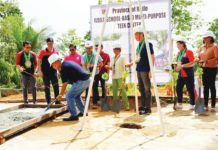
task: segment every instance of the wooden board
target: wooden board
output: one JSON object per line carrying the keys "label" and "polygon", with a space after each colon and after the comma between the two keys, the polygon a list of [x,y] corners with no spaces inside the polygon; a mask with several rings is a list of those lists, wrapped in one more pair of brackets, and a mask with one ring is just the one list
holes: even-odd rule
{"label": "wooden board", "polygon": [[[55,117],[60,114],[66,112],[67,108],[68,107],[61,104],[58,105],[52,105],[51,108],[57,108],[57,109],[50,111],[52,112],[47,112],[40,114],[36,117],[32,119],[26,121],[19,124],[14,125],[2,130],[0,130],[0,144],[4,143],[6,138],[17,133],[22,131],[28,128],[33,127],[40,123],[49,119],[50,118]],[[19,105],[5,109],[1,110],[0,113],[7,112],[18,109],[25,108],[45,108],[48,106],[46,105],[42,105],[34,104],[36,105],[30,104],[21,104]]]}

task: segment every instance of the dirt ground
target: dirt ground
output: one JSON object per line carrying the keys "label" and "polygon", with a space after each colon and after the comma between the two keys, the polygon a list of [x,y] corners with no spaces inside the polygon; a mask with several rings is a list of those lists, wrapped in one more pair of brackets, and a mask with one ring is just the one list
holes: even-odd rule
{"label": "dirt ground", "polygon": [[[79,131],[82,120],[74,122],[63,122],[62,119],[69,116],[69,114],[65,114],[51,121],[45,123],[38,127],[10,139],[0,146],[0,150],[42,150],[143,150],[141,149],[150,150],[218,150],[218,113],[212,113],[208,112],[206,116],[199,116],[194,114],[194,112],[188,110],[188,105],[181,111],[173,111],[171,104],[162,109],[164,118],[165,134],[164,136],[160,136],[160,125],[159,116],[155,108],[152,108],[153,113],[148,116],[138,116],[132,111],[122,111],[118,117],[114,117],[114,114],[110,112],[106,113],[91,110],[84,127],[84,131]],[[128,129],[120,128],[119,125],[125,122],[133,122],[141,125],[145,128],[139,129]]]}

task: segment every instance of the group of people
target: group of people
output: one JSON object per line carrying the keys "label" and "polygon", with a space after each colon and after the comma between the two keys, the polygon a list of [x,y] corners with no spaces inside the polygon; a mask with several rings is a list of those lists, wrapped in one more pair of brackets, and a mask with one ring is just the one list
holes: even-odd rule
{"label": "group of people", "polygon": [[[65,95],[68,105],[68,109],[70,113],[70,118],[64,118],[65,121],[69,121],[78,120],[80,116],[83,116],[84,112],[84,104],[81,95],[86,90],[86,97],[91,78],[91,73],[93,72],[94,64],[97,55],[94,49],[100,47],[100,54],[97,61],[97,68],[95,74],[92,91],[93,95],[92,99],[93,103],[92,109],[96,109],[100,100],[98,88],[99,82],[101,83],[102,93],[102,98],[105,98],[106,94],[105,82],[107,81],[102,77],[112,71],[113,100],[117,99],[120,90],[123,104],[126,110],[130,109],[126,89],[122,87],[125,80],[122,75],[126,68],[127,67],[131,67],[133,63],[136,63],[136,69],[140,93],[141,95],[141,101],[139,109],[139,114],[142,115],[151,113],[151,84],[150,80],[151,76],[149,61],[147,53],[146,44],[144,38],[144,33],[142,28],[137,28],[135,31],[135,38],[138,44],[136,51],[136,62],[132,62],[128,65],[125,61],[125,58],[121,55],[122,47],[119,43],[114,43],[113,48],[114,56],[110,58],[110,56],[102,49],[104,48],[102,44],[96,43],[95,44],[91,41],[85,41],[85,48],[86,50],[83,55],[79,54],[76,49],[76,45],[72,44],[69,45],[70,54],[62,60],[58,52],[54,47],[54,41],[51,37],[46,39],[47,44],[47,48],[41,50],[38,56],[31,50],[31,43],[27,42],[28,41],[23,42],[23,50],[18,53],[16,57],[16,64],[22,76],[22,82],[24,103],[28,103],[27,91],[28,83],[30,81],[33,97],[33,103],[37,103],[36,96],[36,82],[35,78],[37,73],[42,77],[44,83],[45,97],[48,104],[51,102],[50,87],[51,82],[55,93],[54,94],[56,100],[56,104],[59,104],[64,95]],[[200,50],[199,55],[199,62],[201,62],[204,72],[203,77],[204,89],[205,107],[208,107],[208,99],[209,89],[211,90],[212,104],[212,109],[215,108],[216,91],[215,86],[216,68],[216,64],[218,53],[217,47],[214,43],[215,35],[210,35],[206,37],[205,36],[203,41],[204,45]],[[192,51],[187,49],[186,41],[181,39],[177,41],[177,46],[180,51],[177,58],[178,64],[176,69],[179,71],[179,77],[177,81],[177,87],[176,89],[179,103],[177,107],[181,109],[182,97],[183,93],[182,92],[183,86],[186,85],[190,95],[190,102],[191,106],[194,106],[195,99],[194,90],[194,72],[193,68],[194,60],[194,56]],[[155,60],[154,55],[153,45],[149,42],[149,48],[152,60],[152,66]],[[59,72],[62,81],[62,85],[59,92],[58,76]],[[72,85],[70,89],[65,93],[68,84]]]}
{"label": "group of people", "polygon": [[216,103],[216,88],[215,84],[217,71],[218,51],[218,46],[215,42],[215,38],[216,38],[213,32],[211,31],[206,31],[202,36],[203,46],[199,48],[198,54],[198,58],[195,59],[193,52],[189,49],[187,47],[187,41],[182,38],[177,38],[176,43],[177,41],[177,47],[179,51],[179,52],[176,59],[177,61],[177,67],[175,68],[179,73],[176,88],[178,103],[176,106],[177,109],[182,109],[183,92],[183,88],[185,84],[190,97],[190,110],[194,110],[195,105],[196,93],[194,81],[194,63],[195,65],[196,61],[203,70],[203,74],[199,77],[202,78],[203,87],[204,103],[205,111],[209,110],[208,104],[209,96],[209,90],[211,94],[211,105],[210,109],[211,113],[216,111],[215,107]]}

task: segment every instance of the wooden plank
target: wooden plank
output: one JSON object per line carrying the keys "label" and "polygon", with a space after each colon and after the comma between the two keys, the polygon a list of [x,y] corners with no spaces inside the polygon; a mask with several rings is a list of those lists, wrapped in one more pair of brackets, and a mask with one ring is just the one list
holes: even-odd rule
{"label": "wooden plank", "polygon": [[19,104],[19,105],[14,106],[0,110],[0,114],[1,113],[12,111],[20,108],[22,108],[25,106],[23,104]]}
{"label": "wooden plank", "polygon": [[[10,127],[6,129],[0,130],[0,144],[4,143],[5,138],[15,134],[25,129],[35,126],[36,124],[49,119],[49,118],[54,117],[59,114],[65,112],[67,110],[67,106],[63,106],[63,105],[58,109],[54,110],[50,112],[45,112],[45,114],[42,114],[35,118],[28,120],[24,122]],[[22,108],[32,108],[29,106],[30,107],[26,107],[26,105],[23,104],[19,105],[19,107],[12,107],[15,108],[19,109],[20,106]],[[57,108],[58,107],[54,105],[53,108]],[[40,106],[42,105],[37,105]],[[46,104],[45,106],[47,106]],[[13,110],[15,110],[14,108]]]}

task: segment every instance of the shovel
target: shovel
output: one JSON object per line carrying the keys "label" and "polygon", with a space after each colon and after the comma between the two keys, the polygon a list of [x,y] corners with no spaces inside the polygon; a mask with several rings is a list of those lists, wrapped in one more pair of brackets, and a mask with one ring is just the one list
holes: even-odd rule
{"label": "shovel", "polygon": [[101,108],[103,112],[105,112],[109,111],[109,101],[108,96],[106,96],[102,99]]}
{"label": "shovel", "polygon": [[50,103],[48,105],[44,110],[44,112],[48,111],[50,108],[57,100],[56,99],[54,100]]}
{"label": "shovel", "polygon": [[[204,109],[204,101],[205,100],[201,99],[201,84],[199,80],[199,90],[198,88],[199,92],[198,96],[195,97],[197,97],[195,103],[195,113],[198,114],[203,114],[205,110]],[[195,91],[196,95],[197,95],[197,94]],[[202,79],[197,79],[200,80]]]}
{"label": "shovel", "polygon": [[120,89],[118,97],[114,100],[113,99],[112,110],[114,112],[119,113],[121,108],[121,100],[122,102],[121,97],[122,90],[123,88],[125,83],[123,80],[123,82]]}

